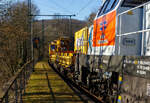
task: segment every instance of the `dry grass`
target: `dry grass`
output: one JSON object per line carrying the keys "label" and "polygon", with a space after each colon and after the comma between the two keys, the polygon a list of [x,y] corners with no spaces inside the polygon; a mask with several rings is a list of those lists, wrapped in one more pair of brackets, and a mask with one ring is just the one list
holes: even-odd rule
{"label": "dry grass", "polygon": [[40,62],[35,65],[35,71],[31,76],[27,86],[25,95],[23,96],[24,102],[25,103],[82,103],[82,102],[78,96],[74,92],[54,71],[50,68],[47,62]]}

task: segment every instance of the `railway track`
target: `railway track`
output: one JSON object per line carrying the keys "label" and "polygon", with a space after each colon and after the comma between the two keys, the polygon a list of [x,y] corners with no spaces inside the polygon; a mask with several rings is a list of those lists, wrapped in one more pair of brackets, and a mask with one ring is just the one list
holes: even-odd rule
{"label": "railway track", "polygon": [[[93,101],[97,103],[106,103],[101,99],[103,98],[98,97],[90,92],[89,91],[89,90],[82,86],[78,84],[77,84],[72,80],[68,78],[66,78],[66,76],[59,72],[58,69],[54,68],[49,62],[49,64],[53,69],[65,82],[74,90],[75,89],[76,89],[84,94],[88,97]],[[87,97],[82,97],[85,98]],[[75,91],[76,91],[77,90],[75,90]]]}

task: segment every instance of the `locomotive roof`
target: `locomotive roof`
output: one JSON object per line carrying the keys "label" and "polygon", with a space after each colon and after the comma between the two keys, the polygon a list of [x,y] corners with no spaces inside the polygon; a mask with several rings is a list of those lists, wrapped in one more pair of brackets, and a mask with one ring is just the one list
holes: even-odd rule
{"label": "locomotive roof", "polygon": [[144,3],[150,1],[150,0],[124,0],[123,2],[123,6],[136,6]]}

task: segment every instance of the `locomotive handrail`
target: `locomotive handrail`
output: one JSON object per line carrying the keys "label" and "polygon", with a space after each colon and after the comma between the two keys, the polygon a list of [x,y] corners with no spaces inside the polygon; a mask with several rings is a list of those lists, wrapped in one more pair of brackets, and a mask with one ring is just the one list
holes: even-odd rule
{"label": "locomotive handrail", "polygon": [[[18,88],[17,80],[21,75],[21,78],[20,80],[22,80],[22,81],[19,82],[21,83],[24,82],[23,85],[20,84],[19,88],[20,87],[21,90],[20,90],[20,94],[22,89],[23,91],[23,87],[25,87],[25,81],[26,78],[23,78],[22,78],[23,76],[24,75],[24,77],[26,76],[27,77],[27,75],[24,74],[23,75],[23,70],[24,72],[25,74],[25,70],[23,69],[26,69],[26,66],[32,62],[34,60],[28,60],[30,61],[26,61],[28,62],[24,64],[12,79],[8,82],[10,84],[7,84],[7,86],[3,92],[3,93],[0,94],[0,103],[3,103],[5,100],[5,103],[9,103],[9,92],[11,89],[15,89],[16,91],[15,91],[16,98],[15,97],[15,102],[17,103],[18,99],[18,94],[17,95],[16,93],[18,93],[17,91],[19,90],[16,89],[20,89]],[[23,81],[22,79],[25,79]],[[15,87],[13,87],[14,84]]]}
{"label": "locomotive handrail", "polygon": [[138,6],[135,7],[125,11],[117,15],[118,16],[120,16],[126,13],[128,13],[128,12],[136,9],[149,4],[150,2],[150,1],[148,2],[147,2]]}
{"label": "locomotive handrail", "polygon": [[125,36],[134,34],[138,33],[149,32],[150,30],[150,29],[144,29],[146,30],[141,30],[133,32],[126,33],[119,35],[115,35],[118,36]]}
{"label": "locomotive handrail", "polygon": [[[117,15],[117,19],[120,20],[118,22],[120,23],[116,24],[119,26],[119,31],[117,35],[115,36],[118,37],[119,37],[119,44],[122,44],[121,43],[121,37],[124,36],[131,35],[135,35],[136,33],[140,33],[149,32],[150,30],[150,29],[146,29],[148,28],[144,29],[144,28],[141,30],[130,32],[124,33],[123,34],[121,29],[122,27],[122,18],[123,14],[125,14],[129,12],[138,8],[143,7],[146,5],[150,4],[150,0],[149,2],[147,2],[135,7],[125,11]],[[121,49],[120,45],[119,45],[119,49],[118,53],[120,56]],[[141,56],[143,54],[141,51]],[[142,46],[142,48],[143,48],[143,47]]]}

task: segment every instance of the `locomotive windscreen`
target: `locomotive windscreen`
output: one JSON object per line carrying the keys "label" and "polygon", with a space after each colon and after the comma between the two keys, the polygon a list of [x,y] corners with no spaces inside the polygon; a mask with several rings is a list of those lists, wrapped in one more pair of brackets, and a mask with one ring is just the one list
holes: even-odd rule
{"label": "locomotive windscreen", "polygon": [[129,7],[134,7],[144,3],[150,1],[150,0],[124,0],[124,1],[122,5],[122,6]]}

